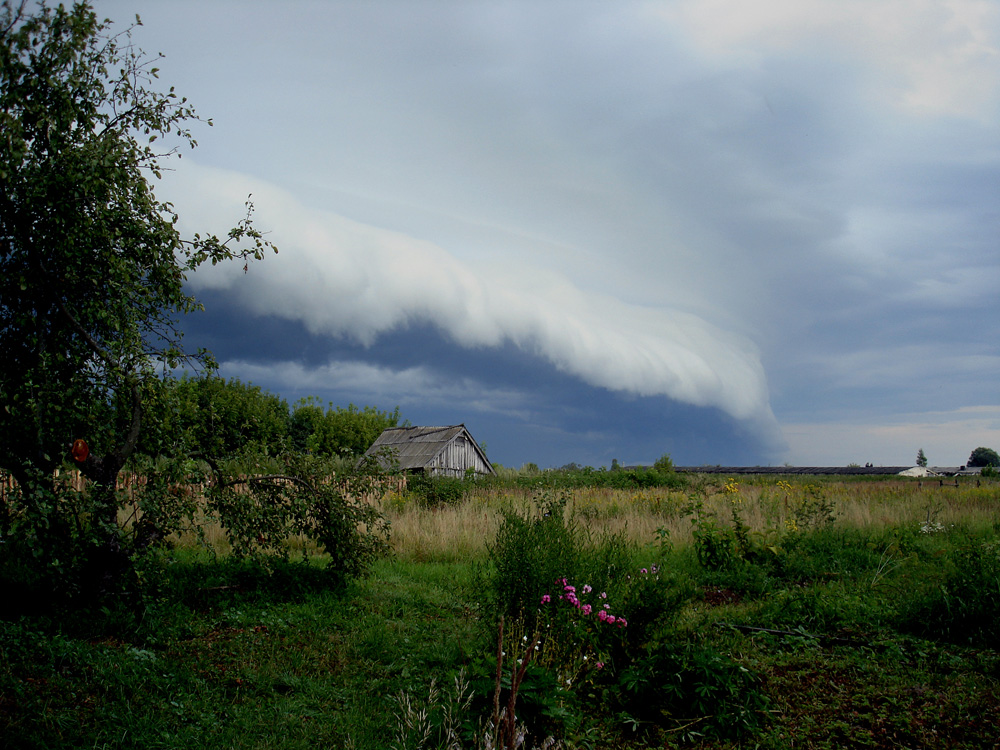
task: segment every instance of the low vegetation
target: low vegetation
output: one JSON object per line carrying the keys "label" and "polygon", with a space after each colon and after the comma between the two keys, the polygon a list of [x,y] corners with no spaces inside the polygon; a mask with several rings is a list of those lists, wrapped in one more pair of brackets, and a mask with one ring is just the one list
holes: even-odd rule
{"label": "low vegetation", "polygon": [[377,502],[392,526],[393,556],[371,561],[367,577],[330,580],[321,550],[300,539],[288,557],[246,558],[212,552],[213,536],[181,538],[141,570],[146,582],[142,599],[107,603],[101,611],[23,612],[0,619],[0,721],[6,746],[471,748],[480,747],[642,748],[647,747],[990,747],[1000,718],[1000,522],[1000,484],[964,479],[956,486],[914,480],[836,481],[799,477],[794,480],[693,478],[685,488],[643,489],[521,487],[516,483],[468,484],[460,498],[432,504],[416,491],[389,491]]}

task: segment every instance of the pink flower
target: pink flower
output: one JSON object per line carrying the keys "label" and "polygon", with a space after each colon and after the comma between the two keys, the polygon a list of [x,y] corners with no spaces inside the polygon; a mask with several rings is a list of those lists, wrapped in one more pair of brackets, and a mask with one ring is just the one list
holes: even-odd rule
{"label": "pink flower", "polygon": [[602,592],[600,595],[601,600],[602,599],[606,599],[607,597],[607,596],[606,592]]}
{"label": "pink flower", "polygon": [[542,596],[541,601],[542,604],[546,604],[550,602],[551,598],[549,594],[546,594]]}
{"label": "pink flower", "polygon": [[607,617],[607,622],[610,624],[614,624],[616,621],[616,617],[613,615],[609,614]]}
{"label": "pink flower", "polygon": [[592,587],[588,584],[583,586],[583,594],[587,594],[591,593],[592,589]]}
{"label": "pink flower", "polygon": [[592,608],[590,604],[587,604],[582,606],[581,610],[585,616],[589,616],[591,614]]}
{"label": "pink flower", "polygon": [[639,571],[643,574],[647,574],[648,572],[646,568],[643,568]]}
{"label": "pink flower", "polygon": [[596,664],[596,668],[599,669],[603,669],[604,665],[604,663],[602,662],[597,662]]}
{"label": "pink flower", "polygon": [[597,616],[599,620],[603,622],[607,620],[608,616],[608,615],[606,611],[602,609],[603,610],[599,610]]}

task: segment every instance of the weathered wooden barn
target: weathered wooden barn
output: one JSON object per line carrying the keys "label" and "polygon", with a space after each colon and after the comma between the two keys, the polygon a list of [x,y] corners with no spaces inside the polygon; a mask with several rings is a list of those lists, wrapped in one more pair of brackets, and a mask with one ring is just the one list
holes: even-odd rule
{"label": "weathered wooden barn", "polygon": [[411,473],[425,473],[431,475],[463,477],[471,470],[478,475],[495,475],[492,465],[464,424],[451,426],[437,427],[396,427],[386,429],[367,450],[365,456],[376,456],[384,465],[390,462],[383,457],[386,452],[391,452],[399,469]]}

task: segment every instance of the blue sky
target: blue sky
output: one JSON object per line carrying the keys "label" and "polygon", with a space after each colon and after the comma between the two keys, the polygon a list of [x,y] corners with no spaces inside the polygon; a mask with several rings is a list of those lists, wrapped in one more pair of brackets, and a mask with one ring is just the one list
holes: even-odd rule
{"label": "blue sky", "polygon": [[246,195],[253,193],[257,221],[281,251],[250,268],[206,268],[189,280],[208,310],[187,320],[188,344],[212,348],[226,375],[259,385],[292,401],[304,395],[400,410],[413,424],[466,424],[494,461],[509,465],[648,463],[668,452],[679,464],[911,465],[921,447],[933,465],[960,465],[979,444],[1000,449],[1000,294],[1000,4],[970,0],[573,2],[133,0],[97,0],[95,8],[123,29],[138,12],[144,24],[132,37],[146,52],[162,52],[161,83],[176,87],[214,127],[195,127],[199,147],[172,163],[156,194],[175,203],[185,232],[224,231],[241,217]]}

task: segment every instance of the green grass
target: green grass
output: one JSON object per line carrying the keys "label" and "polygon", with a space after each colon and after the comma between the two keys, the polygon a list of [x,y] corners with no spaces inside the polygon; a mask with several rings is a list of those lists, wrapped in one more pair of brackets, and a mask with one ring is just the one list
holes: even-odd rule
{"label": "green grass", "polygon": [[116,636],[113,616],[62,636],[56,622],[0,623],[0,719],[5,747],[123,747],[149,748],[234,747],[286,748],[345,747],[350,733],[358,747],[385,747],[393,727],[393,696],[402,690],[426,687],[432,676],[443,677],[458,670],[468,658],[475,624],[459,592],[469,576],[468,566],[406,565],[382,562],[369,578],[335,592],[304,584],[283,591],[272,583],[264,586],[235,568],[198,571],[210,585],[181,601],[160,602],[171,615],[155,632]]}
{"label": "green grass", "polygon": [[[552,673],[535,667],[526,675],[520,707],[570,747],[959,748],[997,747],[1000,722],[1000,536],[996,525],[922,533],[910,526],[872,529],[831,527],[785,537],[775,550],[761,548],[714,571],[699,567],[691,547],[634,549],[637,566],[657,563],[688,602],[670,622],[646,621],[642,637],[611,647],[608,666],[571,691],[556,686]],[[137,617],[118,611],[0,621],[0,744],[6,748],[391,748],[400,723],[399,695],[408,694],[419,708],[433,681],[446,688],[463,669],[470,679],[473,703],[464,718],[464,747],[475,747],[471,736],[490,707],[494,645],[480,559],[449,563],[383,559],[366,578],[332,590],[320,570],[305,563],[276,564],[270,572],[224,559],[212,561],[181,550],[145,573],[155,584],[150,603]]]}

